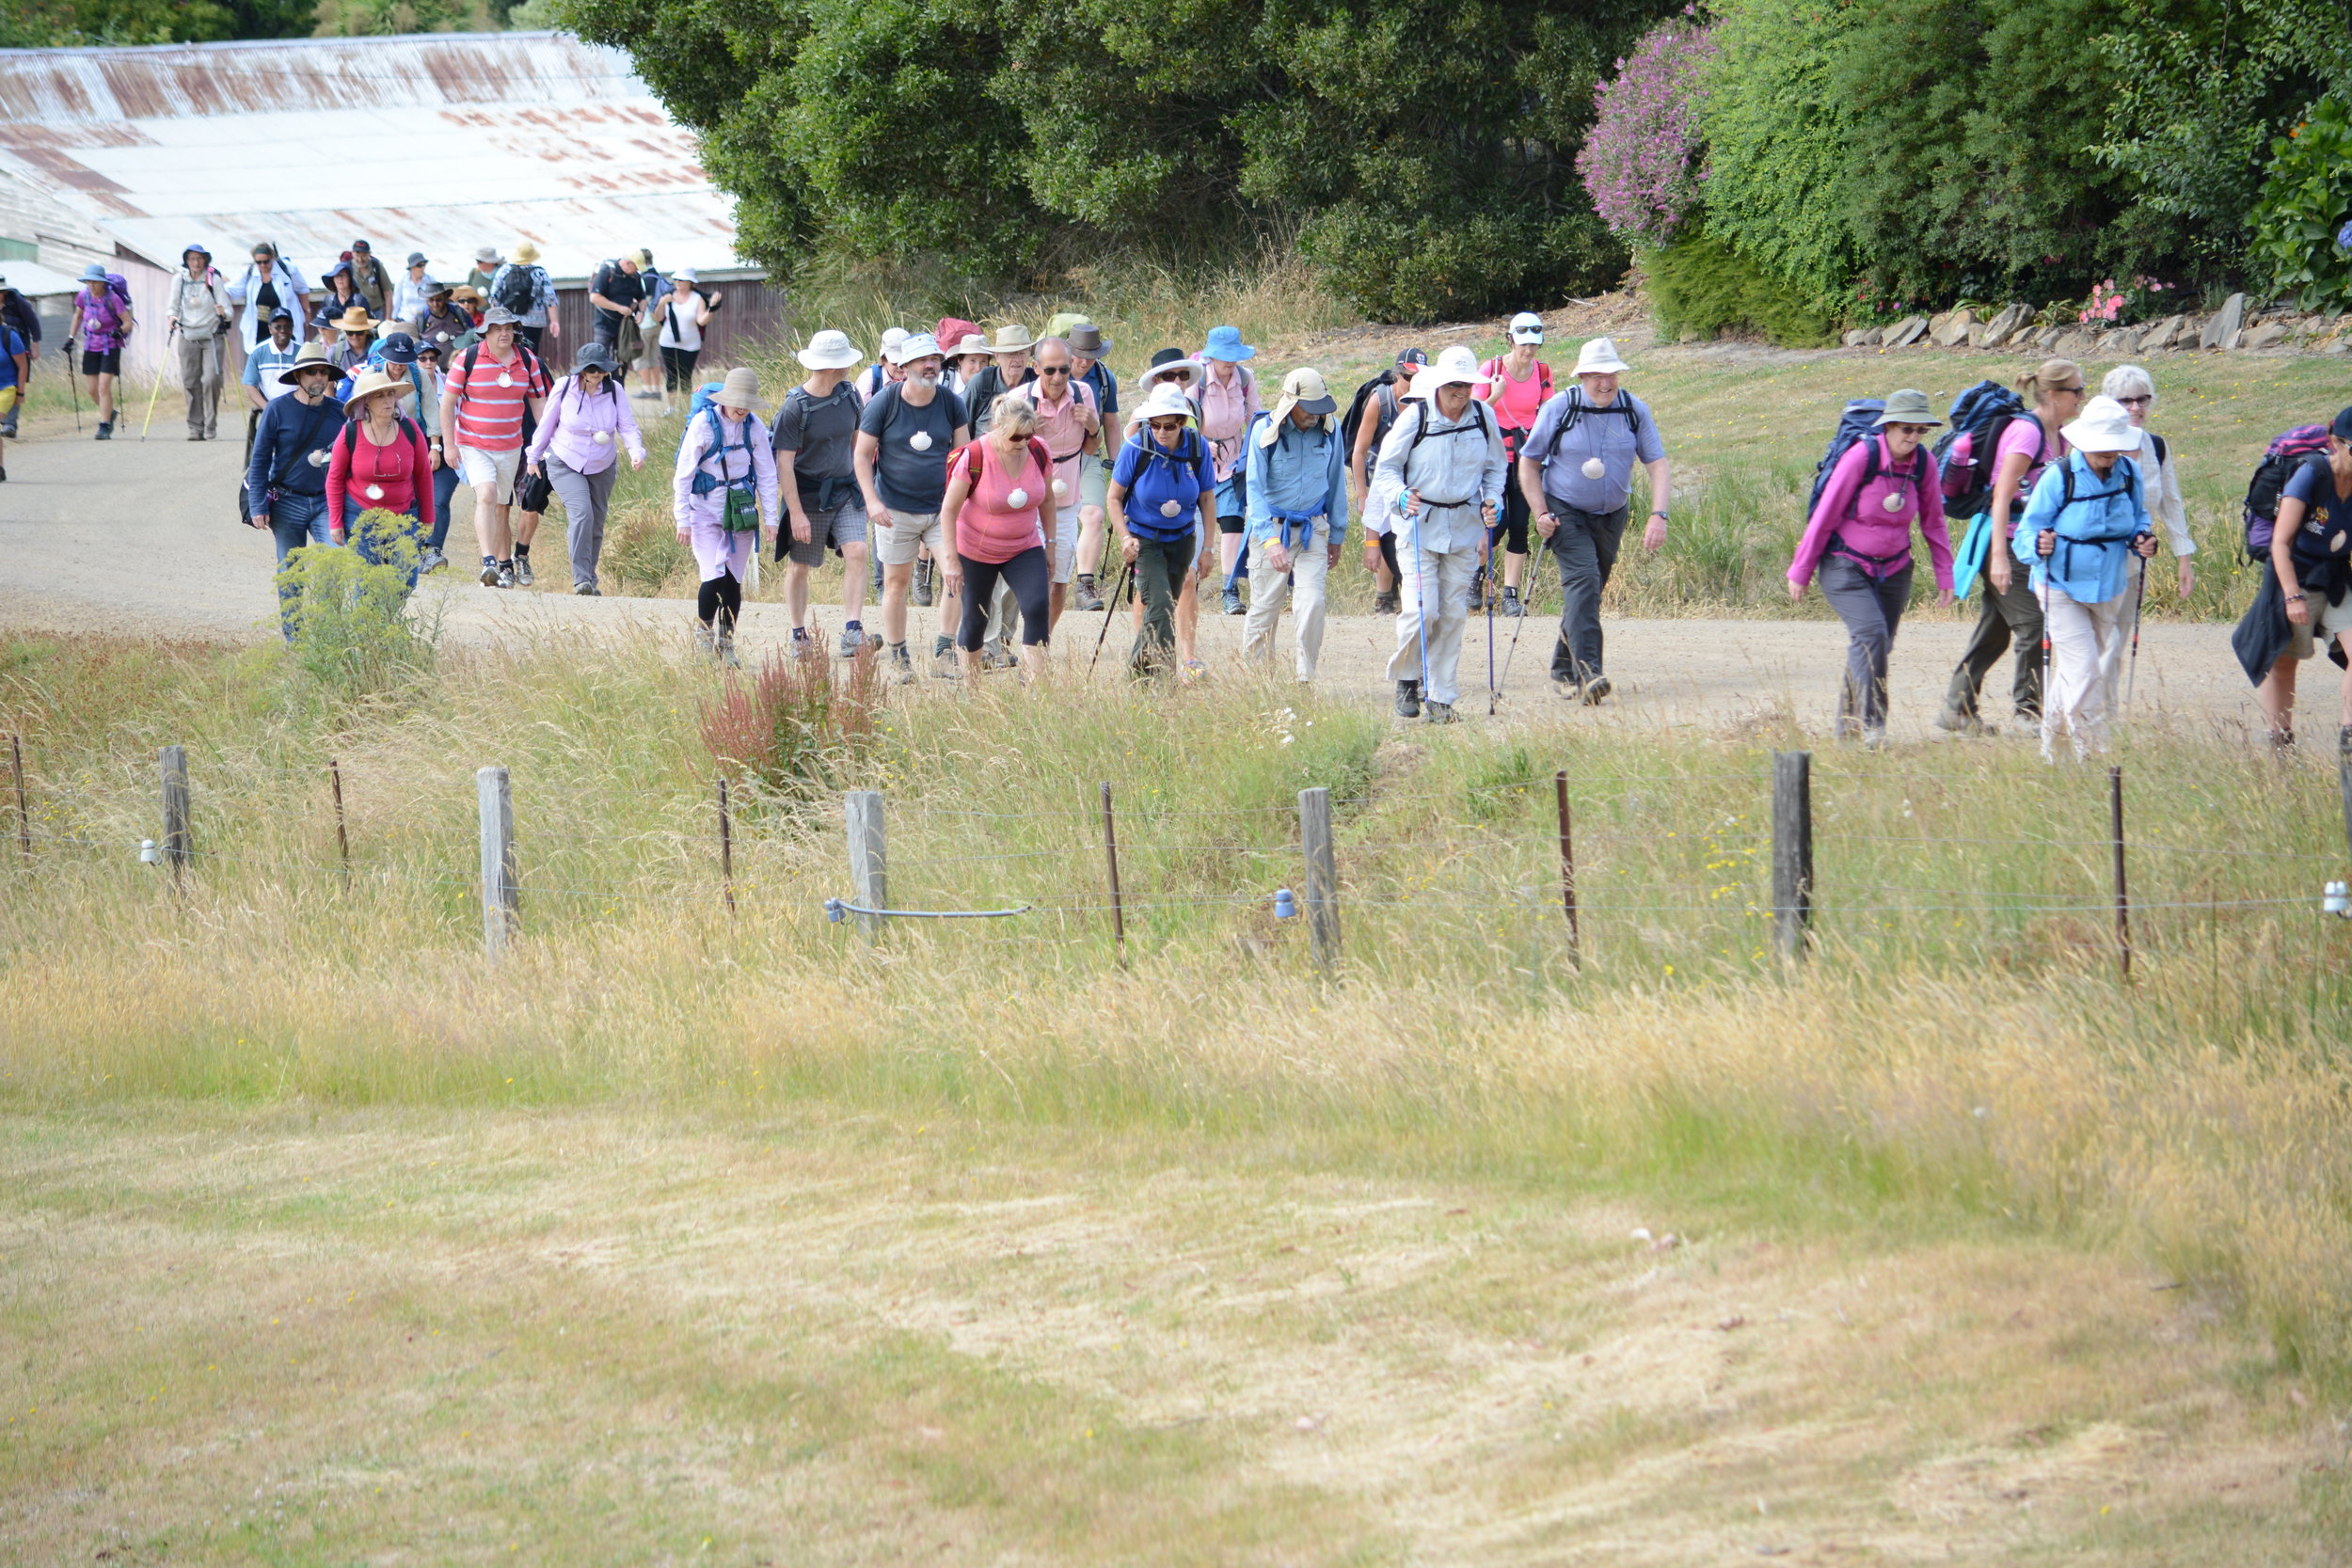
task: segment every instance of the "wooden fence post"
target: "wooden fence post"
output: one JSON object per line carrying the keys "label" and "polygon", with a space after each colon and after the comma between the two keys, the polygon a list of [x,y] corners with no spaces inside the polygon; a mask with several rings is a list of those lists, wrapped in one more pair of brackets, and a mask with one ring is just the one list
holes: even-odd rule
{"label": "wooden fence post", "polygon": [[1555,773],[1555,786],[1564,908],[1568,927],[1572,962],[1581,970],[1581,960],[1580,922],[1576,893],[1570,811],[1567,789],[1567,772],[1563,768]]}
{"label": "wooden fence post", "polygon": [[2347,853],[2352,855],[2352,727],[2341,732],[2339,745],[2339,781],[2345,832]]}
{"label": "wooden fence post", "polygon": [[1100,784],[1101,809],[1117,958],[1123,968],[1125,961],[1123,912],[1110,782],[1104,781]]}
{"label": "wooden fence post", "polygon": [[485,767],[477,771],[480,827],[480,862],[485,954],[494,960],[502,955],[518,923],[519,894],[509,771],[503,767]]}
{"label": "wooden fence post", "polygon": [[337,832],[341,877],[344,889],[348,890],[350,879],[350,863],[344,803],[338,761],[330,757],[328,768]]}
{"label": "wooden fence post", "polygon": [[1784,956],[1793,959],[1804,957],[1814,893],[1809,752],[1775,752],[1773,755],[1773,910],[1775,943]]}
{"label": "wooden fence post", "polygon": [[732,838],[729,787],[726,778],[722,774],[717,781],[717,804],[723,899],[725,909],[731,917],[738,911],[732,883]]}
{"label": "wooden fence post", "polygon": [[163,852],[172,870],[175,888],[181,884],[183,869],[192,856],[192,837],[190,830],[190,797],[184,746],[175,744],[162,748],[158,757],[164,823]]}
{"label": "wooden fence post", "polygon": [[[868,911],[887,909],[886,853],[882,792],[871,790],[855,790],[845,793],[845,810],[853,891],[858,904]],[[860,914],[860,930],[869,942],[878,939],[884,923],[881,915]]]}
{"label": "wooden fence post", "polygon": [[2132,956],[2126,879],[2122,782],[2122,770],[2119,765],[2108,768],[2112,848],[2113,893],[2121,975],[2129,980]]}
{"label": "wooden fence post", "polygon": [[[21,736],[13,733],[10,736],[11,767],[18,822],[20,849],[23,857],[29,861],[32,853],[27,796],[24,774],[21,747]],[[2347,821],[2352,824],[2352,784],[2347,784]]]}
{"label": "wooden fence post", "polygon": [[1302,848],[1305,862],[1306,900],[1314,961],[1327,974],[1336,968],[1341,949],[1338,892],[1329,789],[1321,787],[1299,791],[1298,800]]}

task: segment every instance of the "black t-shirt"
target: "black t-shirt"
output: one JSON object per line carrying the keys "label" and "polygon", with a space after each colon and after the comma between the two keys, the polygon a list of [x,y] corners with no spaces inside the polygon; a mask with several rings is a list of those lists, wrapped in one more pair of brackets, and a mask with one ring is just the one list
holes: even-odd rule
{"label": "black t-shirt", "polygon": [[2280,488],[2281,499],[2292,499],[2304,502],[2307,510],[2290,547],[2300,570],[2326,565],[2330,585],[2343,572],[2348,554],[2352,554],[2352,499],[2339,495],[2330,466],[2323,457],[2306,460]]}
{"label": "black t-shirt", "polygon": [[964,404],[958,395],[940,388],[930,404],[919,408],[904,400],[901,382],[883,388],[865,407],[860,421],[861,432],[875,436],[881,445],[876,469],[876,490],[885,506],[918,515],[937,513],[946,486],[946,461],[954,448],[953,432],[967,422]]}
{"label": "black t-shirt", "polygon": [[962,397],[972,418],[974,437],[984,434],[993,420],[993,404],[998,396],[1037,379],[1034,367],[1025,367],[1017,378],[1008,379],[998,366],[993,361],[978,372],[965,388]]}
{"label": "black t-shirt", "polygon": [[[592,292],[620,306],[633,308],[647,298],[645,278],[643,274],[626,272],[618,261],[609,261],[599,266],[592,281]],[[601,314],[615,314],[619,312],[605,311],[598,308]]]}
{"label": "black t-shirt", "polygon": [[772,442],[774,451],[793,452],[796,483],[804,496],[818,491],[823,480],[847,480],[854,476],[854,451],[863,407],[851,384],[845,380],[820,400],[800,386],[786,393],[778,411]]}

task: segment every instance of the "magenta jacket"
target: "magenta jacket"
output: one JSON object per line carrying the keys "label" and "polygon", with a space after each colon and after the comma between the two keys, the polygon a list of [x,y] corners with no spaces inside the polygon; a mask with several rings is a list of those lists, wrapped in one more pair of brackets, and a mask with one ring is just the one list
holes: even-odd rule
{"label": "magenta jacket", "polygon": [[615,377],[607,377],[606,389],[593,396],[582,396],[577,376],[567,376],[556,384],[528,450],[527,461],[541,464],[551,452],[577,474],[598,474],[613,464],[621,447],[642,462],[645,453],[628,389]]}
{"label": "magenta jacket", "polygon": [[[1953,551],[1941,507],[1938,466],[1924,442],[1899,471],[1881,435],[1856,443],[1840,457],[1798,545],[1787,578],[1801,588],[1810,583],[1823,555],[1833,550],[1857,562],[1867,574],[1883,578],[1910,564],[1912,530],[1915,524],[1927,542],[1938,590],[1948,593],[1953,586]],[[1874,449],[1879,472],[1863,483]]]}

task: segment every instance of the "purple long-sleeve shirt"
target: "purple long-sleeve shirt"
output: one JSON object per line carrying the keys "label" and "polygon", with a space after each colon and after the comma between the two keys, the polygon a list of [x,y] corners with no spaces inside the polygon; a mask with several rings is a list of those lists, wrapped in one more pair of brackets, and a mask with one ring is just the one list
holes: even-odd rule
{"label": "purple long-sleeve shirt", "polygon": [[582,395],[577,375],[564,377],[554,388],[528,450],[529,462],[541,463],[551,453],[578,474],[600,473],[617,459],[616,445],[624,447],[640,463],[646,453],[626,388],[608,376],[604,389],[594,395]]}

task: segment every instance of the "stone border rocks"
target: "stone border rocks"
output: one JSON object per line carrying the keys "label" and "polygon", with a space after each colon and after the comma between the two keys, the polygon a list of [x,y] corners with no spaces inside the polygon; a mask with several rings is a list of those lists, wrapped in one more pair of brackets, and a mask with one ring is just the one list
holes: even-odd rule
{"label": "stone border rocks", "polygon": [[2301,313],[2285,305],[2249,306],[2247,294],[2234,293],[2211,316],[2185,313],[2119,326],[2094,321],[2038,325],[2038,313],[2020,302],[2010,304],[1983,321],[1967,306],[1929,316],[1915,315],[1882,327],[1857,327],[1842,335],[1846,348],[1893,349],[1921,347],[2047,355],[2085,362],[2183,352],[2231,352],[2335,355],[2352,353],[2352,317]]}

